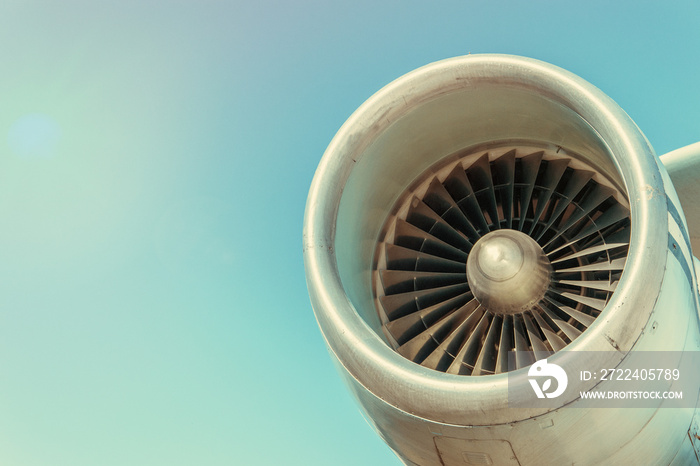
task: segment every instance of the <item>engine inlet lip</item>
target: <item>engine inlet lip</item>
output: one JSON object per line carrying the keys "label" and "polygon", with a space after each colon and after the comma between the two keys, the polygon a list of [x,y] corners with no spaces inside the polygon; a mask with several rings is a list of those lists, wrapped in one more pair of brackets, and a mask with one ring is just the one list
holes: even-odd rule
{"label": "engine inlet lip", "polygon": [[630,202],[632,232],[627,266],[616,291],[600,319],[566,350],[551,356],[564,364],[575,350],[610,350],[610,363],[617,365],[632,346],[648,319],[661,286],[666,253],[658,244],[666,244],[668,232],[666,199],[661,175],[654,151],[636,125],[615,102],[586,81],[557,67],[536,60],[504,55],[471,55],[436,62],[401,77],[372,96],[352,115],[335,136],[325,153],[314,177],[307,202],[304,225],[304,257],[309,291],[319,325],[330,349],[354,383],[368,388],[381,400],[413,415],[450,424],[484,425],[517,421],[550,411],[551,409],[507,411],[507,375],[490,376],[487,384],[483,380],[440,374],[407,361],[388,347],[358,314],[345,292],[338,270],[335,239],[337,218],[344,187],[354,167],[374,138],[407,113],[410,108],[464,88],[484,83],[529,90],[575,111],[596,131],[607,145],[626,188]]}

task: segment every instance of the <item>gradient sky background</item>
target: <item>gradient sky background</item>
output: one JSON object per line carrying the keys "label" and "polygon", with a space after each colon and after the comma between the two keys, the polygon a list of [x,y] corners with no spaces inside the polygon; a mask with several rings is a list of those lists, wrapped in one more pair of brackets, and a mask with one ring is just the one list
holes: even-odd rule
{"label": "gradient sky background", "polygon": [[700,2],[615,1],[446,1],[435,2],[219,1],[4,1],[0,9],[0,259],[0,466],[189,465],[395,465],[400,463],[365,422],[334,369],[310,308],[304,278],[301,238],[304,203],[316,165],[337,129],[363,101],[394,78],[430,62],[461,54],[491,52],[519,54],[551,62],[587,79],[617,101],[639,125],[659,154],[700,140]]}

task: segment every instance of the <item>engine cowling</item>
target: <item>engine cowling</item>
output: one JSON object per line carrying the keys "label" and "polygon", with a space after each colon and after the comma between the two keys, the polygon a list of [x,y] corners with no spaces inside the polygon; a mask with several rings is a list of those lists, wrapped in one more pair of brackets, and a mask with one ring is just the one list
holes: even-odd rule
{"label": "engine cowling", "polygon": [[569,390],[552,405],[513,408],[513,376],[526,375],[532,363],[543,358],[569,371],[577,367],[583,354],[595,354],[601,367],[625,368],[636,351],[690,352],[700,348],[696,279],[687,225],[671,180],[638,127],[608,96],[577,76],[541,61],[505,55],[471,55],[435,62],[395,80],[365,102],[339,130],[323,156],[310,189],[304,223],[304,257],[310,298],[320,327],[339,370],[374,428],[404,463],[417,465],[502,464],[506,465],[581,464],[683,464],[697,460],[692,432],[695,409],[576,408],[580,393],[604,381],[569,380]]}

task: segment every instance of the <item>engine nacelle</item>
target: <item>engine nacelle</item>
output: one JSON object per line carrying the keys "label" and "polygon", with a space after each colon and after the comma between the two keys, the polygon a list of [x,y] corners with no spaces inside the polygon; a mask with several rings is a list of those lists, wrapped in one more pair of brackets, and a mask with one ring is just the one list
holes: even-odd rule
{"label": "engine nacelle", "polygon": [[631,368],[633,354],[645,351],[687,353],[700,349],[696,277],[687,226],[671,179],[640,130],[622,109],[598,89],[573,74],[540,61],[505,55],[472,55],[435,62],[395,80],[366,101],[339,130],[323,156],[310,189],[304,223],[304,257],[310,298],[320,327],[340,372],[378,433],[407,465],[686,464],[697,463],[694,408],[700,386],[694,385],[692,408],[663,408],[664,399],[649,408],[589,408],[579,393],[604,386],[608,381],[569,378],[567,391],[545,406],[520,400],[516,388],[536,400],[525,379],[533,362],[544,359],[573,374],[587,356],[603,368]]}

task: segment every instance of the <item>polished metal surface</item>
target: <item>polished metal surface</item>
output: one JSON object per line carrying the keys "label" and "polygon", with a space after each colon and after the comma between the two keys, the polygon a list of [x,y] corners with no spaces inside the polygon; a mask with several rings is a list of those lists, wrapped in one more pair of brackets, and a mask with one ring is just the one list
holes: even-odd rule
{"label": "polished metal surface", "polygon": [[[685,222],[673,185],[642,133],[622,109],[591,84],[557,67],[531,59],[502,55],[470,55],[430,64],[395,80],[365,102],[338,131],[320,162],[309,193],[304,223],[304,256],[309,292],[318,323],[340,372],[374,428],[406,464],[427,465],[464,464],[465,458],[488,462],[501,457],[520,465],[595,464],[683,464],[694,452],[688,433],[695,411],[667,409],[567,409],[578,405],[578,397],[560,397],[557,408],[508,409],[508,374],[492,373],[477,377],[459,375],[465,364],[455,364],[456,372],[426,367],[403,354],[389,329],[391,323],[415,313],[390,317],[381,302],[388,300],[381,277],[389,256],[377,252],[393,248],[385,242],[411,211],[411,203],[400,203],[406,189],[429,190],[430,180],[421,186],[420,176],[431,170],[441,183],[450,175],[439,170],[458,153],[480,147],[498,152],[488,156],[489,164],[505,153],[498,148],[532,146],[556,154],[558,150],[571,155],[572,169],[591,170],[599,183],[617,192],[616,203],[629,209],[624,263],[616,280],[608,280],[609,298],[591,321],[549,359],[563,367],[572,366],[579,351],[604,351],[601,366],[624,368],[630,351],[645,350],[679,351],[700,349],[695,273]],[[590,389],[601,381],[572,381],[574,392]],[[612,257],[595,267],[621,267]],[[466,283],[466,257],[459,264]],[[555,272],[559,259],[547,256]],[[671,242],[679,247],[672,254],[666,246]],[[514,215],[510,224],[522,228]],[[568,249],[572,255],[587,249]]]}
{"label": "polished metal surface", "polygon": [[467,280],[474,295],[480,304],[495,314],[517,314],[531,309],[543,298],[550,284],[551,264],[541,248],[533,238],[517,230],[508,229],[492,231],[479,239],[470,253],[467,262]]}

